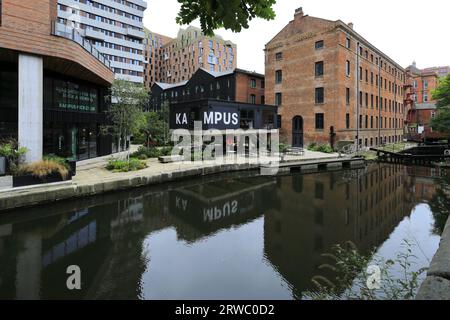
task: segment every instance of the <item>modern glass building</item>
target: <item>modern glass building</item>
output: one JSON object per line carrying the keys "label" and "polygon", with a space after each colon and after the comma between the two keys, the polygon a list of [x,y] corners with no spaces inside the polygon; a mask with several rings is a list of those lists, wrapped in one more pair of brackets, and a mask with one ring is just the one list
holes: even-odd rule
{"label": "modern glass building", "polygon": [[60,28],[57,24],[57,0],[39,0],[33,1],[1,0],[0,8],[0,139],[17,138],[20,145],[26,147],[29,151],[25,158],[28,162],[40,160],[44,154],[53,154],[78,160],[86,159],[108,154],[112,152],[112,138],[101,135],[100,128],[107,123],[105,111],[109,105],[109,89],[114,79],[114,74],[107,59],[99,52],[75,30]]}

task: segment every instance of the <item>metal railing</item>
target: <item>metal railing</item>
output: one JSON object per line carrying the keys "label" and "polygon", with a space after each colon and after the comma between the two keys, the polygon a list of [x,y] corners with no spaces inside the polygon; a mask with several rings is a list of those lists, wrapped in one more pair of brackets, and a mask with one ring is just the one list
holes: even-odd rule
{"label": "metal railing", "polygon": [[55,21],[52,24],[52,35],[62,37],[73,41],[77,43],[81,46],[87,51],[111,70],[112,70],[110,61],[101,53],[87,40],[79,33],[76,29],[59,22]]}

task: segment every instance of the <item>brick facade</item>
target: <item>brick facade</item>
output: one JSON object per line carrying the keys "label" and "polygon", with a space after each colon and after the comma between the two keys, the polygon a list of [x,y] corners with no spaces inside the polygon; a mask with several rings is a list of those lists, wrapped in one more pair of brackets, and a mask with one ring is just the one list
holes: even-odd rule
{"label": "brick facade", "polygon": [[430,125],[431,119],[436,116],[437,112],[436,103],[432,98],[432,92],[439,86],[439,76],[438,72],[439,68],[418,69],[414,63],[406,69],[406,80],[411,98],[411,107],[408,111],[406,122],[408,126],[408,137],[412,140],[435,139],[443,138],[444,135],[433,131]]}
{"label": "brick facade", "polygon": [[281,131],[282,139],[289,144],[307,146],[312,143],[329,144],[339,148],[339,142],[357,142],[363,146],[374,146],[382,142],[394,142],[402,139],[404,131],[405,108],[403,98],[404,69],[355,32],[352,24],[347,25],[341,21],[331,21],[304,15],[302,10],[298,9],[293,20],[266,45],[266,103],[280,105],[279,111],[282,125]]}
{"label": "brick facade", "polygon": [[147,75],[152,74],[152,69],[158,69],[153,78],[147,79],[146,83],[148,90],[156,82],[169,83],[173,84],[189,80],[199,68],[204,68],[212,72],[223,72],[234,70],[237,66],[237,46],[233,43],[217,35],[213,37],[206,37],[199,28],[190,26],[186,29],[180,29],[177,38],[173,39],[150,32],[147,33],[147,43],[151,43],[152,38],[161,38],[162,47],[152,46],[148,45],[146,49],[148,57],[156,56],[152,63],[145,64],[145,69],[144,73]]}

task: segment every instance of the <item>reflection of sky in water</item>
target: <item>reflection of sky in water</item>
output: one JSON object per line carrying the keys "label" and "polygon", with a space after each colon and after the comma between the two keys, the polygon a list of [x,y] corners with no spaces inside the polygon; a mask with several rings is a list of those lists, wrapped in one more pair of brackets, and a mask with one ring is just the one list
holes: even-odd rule
{"label": "reflection of sky in water", "polygon": [[188,245],[184,242],[178,240],[174,229],[167,229],[150,236],[145,240],[143,247],[147,250],[148,265],[151,270],[146,270],[142,276],[143,298],[148,299],[287,299],[292,298],[289,286],[268,263],[261,263],[264,259],[264,239],[261,235],[264,225],[264,218],[260,218],[246,225],[221,232],[194,245]]}
{"label": "reflection of sky in water", "polygon": [[[376,254],[385,259],[391,259],[395,260],[397,256],[400,252],[406,252],[406,248],[401,246],[405,239],[411,244],[412,254],[416,257],[411,257],[409,261],[412,262],[411,271],[416,271],[424,267],[428,267],[439,246],[440,237],[432,233],[434,221],[432,212],[427,204],[420,204],[415,207],[410,217],[406,217],[395,229],[390,236],[379,248]],[[396,277],[401,277],[403,269],[396,263],[391,269],[391,274]],[[421,279],[425,278],[426,273],[422,273]]]}

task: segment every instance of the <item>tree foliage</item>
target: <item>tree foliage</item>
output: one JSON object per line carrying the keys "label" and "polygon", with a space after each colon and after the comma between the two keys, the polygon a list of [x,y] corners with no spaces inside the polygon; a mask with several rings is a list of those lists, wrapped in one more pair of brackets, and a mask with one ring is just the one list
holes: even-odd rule
{"label": "tree foliage", "polygon": [[160,111],[154,111],[146,112],[143,116],[143,118],[138,131],[144,135],[147,146],[150,146],[151,144],[162,145],[167,145],[169,137],[169,104],[165,102],[162,106]]}
{"label": "tree foliage", "polygon": [[440,80],[439,85],[434,91],[432,95],[433,100],[437,100],[437,107],[439,108],[450,107],[450,74]]}
{"label": "tree foliage", "polygon": [[177,0],[181,5],[180,11],[176,19],[177,23],[182,24],[188,24],[197,19],[200,18],[201,27],[205,35],[212,36],[215,30],[223,27],[234,32],[240,32],[243,28],[247,29],[249,21],[257,17],[267,20],[273,20],[275,17],[275,13],[272,7],[277,0]]}
{"label": "tree foliage", "polygon": [[136,84],[125,80],[115,80],[111,88],[111,105],[107,113],[109,125],[104,128],[108,133],[116,137],[118,146],[120,146],[125,149],[127,138],[136,130],[139,125],[142,114],[144,109],[148,103],[148,93],[144,86],[140,84]]}
{"label": "tree foliage", "polygon": [[440,82],[438,87],[434,91],[432,95],[433,100],[436,100],[436,103],[438,111],[436,116],[432,119],[430,124],[434,131],[446,133],[450,133],[450,74],[446,77],[442,78]]}

